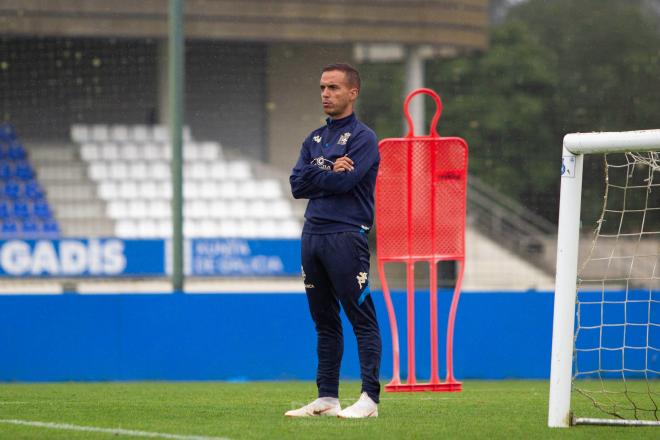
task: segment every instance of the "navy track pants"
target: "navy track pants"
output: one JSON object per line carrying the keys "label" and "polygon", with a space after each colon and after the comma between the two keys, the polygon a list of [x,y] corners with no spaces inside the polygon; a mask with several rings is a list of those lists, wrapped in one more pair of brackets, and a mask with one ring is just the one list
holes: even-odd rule
{"label": "navy track pants", "polygon": [[352,326],[357,339],[362,383],[362,392],[366,392],[378,404],[380,391],[379,374],[381,358],[381,339],[374,304],[370,294],[368,274],[370,265],[367,235],[357,231],[326,234],[303,234],[301,250],[303,277],[310,310],[317,332],[317,351],[318,357],[317,384],[319,397],[338,397],[340,365],[343,353],[343,338],[342,325],[339,313],[341,304]]}

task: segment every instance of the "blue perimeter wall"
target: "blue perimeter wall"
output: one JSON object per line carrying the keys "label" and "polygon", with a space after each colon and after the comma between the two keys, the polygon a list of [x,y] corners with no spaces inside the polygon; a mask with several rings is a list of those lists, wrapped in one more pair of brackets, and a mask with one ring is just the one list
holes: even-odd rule
{"label": "blue perimeter wall", "polygon": [[[0,381],[95,381],[118,380],[311,380],[315,378],[316,358],[316,337],[305,294],[255,294],[7,295],[0,297]],[[459,379],[549,378],[552,324],[553,295],[549,293],[501,293],[465,293],[461,295],[456,322],[454,345],[454,372]],[[428,293],[417,293],[416,299],[417,380],[429,377]],[[374,293],[383,339],[382,380],[390,380],[392,371],[391,332],[382,294]],[[341,378],[360,378],[355,338],[349,325],[344,317],[345,347]],[[402,376],[406,377],[405,293],[395,293],[393,299],[399,321]],[[441,292],[439,302],[441,377],[445,375],[444,360],[446,320],[450,297],[450,292]]]}

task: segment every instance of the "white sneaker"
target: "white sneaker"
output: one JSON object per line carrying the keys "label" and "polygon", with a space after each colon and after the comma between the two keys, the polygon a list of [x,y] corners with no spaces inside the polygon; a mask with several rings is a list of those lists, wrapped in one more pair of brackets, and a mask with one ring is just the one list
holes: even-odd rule
{"label": "white sneaker", "polygon": [[288,417],[301,417],[324,416],[329,416],[336,417],[341,410],[341,407],[338,399],[330,397],[323,397],[317,399],[309,404],[297,409],[287,411],[284,415]]}
{"label": "white sneaker", "polygon": [[378,417],[378,405],[368,396],[366,392],[363,392],[356,403],[338,412],[337,417],[342,418],[357,418]]}

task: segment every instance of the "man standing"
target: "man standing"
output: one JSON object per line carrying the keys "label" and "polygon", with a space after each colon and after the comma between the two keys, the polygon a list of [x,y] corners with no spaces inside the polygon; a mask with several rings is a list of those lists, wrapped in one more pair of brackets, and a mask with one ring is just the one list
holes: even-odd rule
{"label": "man standing", "polygon": [[[321,98],[324,112],[328,115],[325,126],[313,131],[303,142],[300,156],[289,178],[294,198],[309,199],[302,236],[302,273],[311,314],[316,327],[318,364],[317,373],[318,399],[307,405],[284,413],[290,417],[300,417],[324,415],[352,418],[377,417],[380,388],[379,373],[381,354],[381,339],[368,279],[370,258],[367,235],[372,225],[374,214],[374,188],[380,160],[376,134],[357,119],[352,109],[360,90],[360,79],[358,71],[348,64],[337,63],[323,67],[320,83]],[[340,303],[343,308],[357,337],[363,391],[358,401],[342,411],[338,399],[339,375],[343,349],[343,336],[340,315]]]}

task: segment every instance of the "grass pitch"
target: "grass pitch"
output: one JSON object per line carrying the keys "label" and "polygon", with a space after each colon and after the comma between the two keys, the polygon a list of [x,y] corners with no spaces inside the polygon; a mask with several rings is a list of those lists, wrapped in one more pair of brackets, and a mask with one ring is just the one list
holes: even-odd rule
{"label": "grass pitch", "polygon": [[[548,391],[547,381],[466,381],[461,393],[383,393],[378,419],[344,420],[324,417],[291,420],[282,416],[285,411],[306,403],[315,397],[316,385],[311,382],[262,382],[240,383],[203,382],[0,384],[0,439],[89,439],[134,438],[126,434],[87,432],[8,424],[1,420],[36,421],[99,428],[132,430],[186,436],[220,437],[231,439],[421,439],[467,439],[588,438],[657,439],[660,433],[659,427],[603,427],[583,426],[566,429],[550,429],[546,427]],[[359,395],[359,383],[343,381],[340,393],[342,406],[352,404]],[[577,404],[589,416],[598,415],[586,401]]]}

